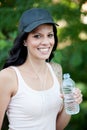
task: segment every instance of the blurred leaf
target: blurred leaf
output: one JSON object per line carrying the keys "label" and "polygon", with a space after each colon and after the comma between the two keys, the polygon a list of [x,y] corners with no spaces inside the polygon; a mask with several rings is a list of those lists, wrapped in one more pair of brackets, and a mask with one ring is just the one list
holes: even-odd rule
{"label": "blurred leaf", "polygon": [[70,63],[73,67],[77,67],[78,66],[82,63],[83,59],[82,58],[82,54],[81,53],[77,51],[78,52],[73,52],[73,55],[71,56]]}
{"label": "blurred leaf", "polygon": [[53,60],[52,61],[59,63],[61,63],[62,59],[62,54],[60,50],[56,50],[58,51],[55,51]]}
{"label": "blurred leaf", "polygon": [[[82,15],[81,8],[83,3],[87,2],[87,0],[51,0],[53,1],[47,0],[42,1],[40,0],[27,0],[29,1],[21,0],[0,0],[0,70],[5,62],[5,61],[8,56],[9,51],[18,32],[17,29],[18,29],[18,25],[19,19],[21,15],[24,11],[33,7],[40,7],[48,9],[51,14],[56,22],[59,23],[59,27],[57,27],[58,31],[59,40],[59,44],[63,47],[59,49],[54,53],[54,58],[51,60],[53,61],[61,64],[63,68],[63,72],[69,72],[72,76],[72,77],[76,82],[78,86],[81,90],[82,91],[84,100],[80,106],[81,109],[79,114],[72,116],[72,118],[69,124],[65,129],[66,130],[86,130],[87,128],[86,122],[87,118],[87,37],[84,41],[82,36],[80,36],[81,32],[85,32],[86,35],[87,33],[87,24],[82,23],[81,18],[81,13]],[[83,14],[87,15],[87,12],[83,13]],[[6,127],[4,130],[6,130],[7,126]],[[68,42],[68,46],[67,44]]]}

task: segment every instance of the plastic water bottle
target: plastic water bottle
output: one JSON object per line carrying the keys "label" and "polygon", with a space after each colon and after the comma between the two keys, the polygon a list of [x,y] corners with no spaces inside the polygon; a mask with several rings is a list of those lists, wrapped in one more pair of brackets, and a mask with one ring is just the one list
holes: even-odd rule
{"label": "plastic water bottle", "polygon": [[62,87],[64,96],[64,100],[65,110],[67,114],[72,115],[79,113],[80,107],[79,109],[79,104],[75,102],[74,98],[73,94],[74,96],[73,92],[75,87],[75,83],[70,77],[69,73],[67,73],[63,75],[63,86]]}

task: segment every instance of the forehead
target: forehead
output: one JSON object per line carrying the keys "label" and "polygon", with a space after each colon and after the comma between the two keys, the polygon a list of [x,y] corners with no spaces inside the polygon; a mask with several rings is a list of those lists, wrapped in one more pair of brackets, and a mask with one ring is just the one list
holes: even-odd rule
{"label": "forehead", "polygon": [[31,33],[34,33],[40,31],[46,30],[50,31],[48,32],[53,31],[53,25],[51,24],[44,24],[40,25],[34,29]]}

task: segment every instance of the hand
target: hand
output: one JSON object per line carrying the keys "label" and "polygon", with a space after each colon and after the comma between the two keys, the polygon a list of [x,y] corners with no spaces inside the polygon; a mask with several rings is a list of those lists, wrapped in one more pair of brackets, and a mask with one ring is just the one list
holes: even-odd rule
{"label": "hand", "polygon": [[[81,103],[83,99],[82,98],[83,96],[80,89],[78,88],[74,88],[73,92],[75,100],[79,105]],[[60,94],[60,97],[64,99],[64,95],[62,94]]]}
{"label": "hand", "polygon": [[83,96],[80,89],[79,88],[75,88],[73,92],[75,100],[79,105],[82,101],[83,100],[82,97]]}

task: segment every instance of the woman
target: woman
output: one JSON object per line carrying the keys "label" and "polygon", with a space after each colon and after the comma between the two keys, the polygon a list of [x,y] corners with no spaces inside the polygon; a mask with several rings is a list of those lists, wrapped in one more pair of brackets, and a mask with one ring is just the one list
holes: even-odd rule
{"label": "woman", "polygon": [[[54,22],[51,16],[47,10],[38,8],[34,8],[24,12],[20,19],[19,26],[19,35],[14,42],[13,48],[11,49],[9,58],[8,59],[4,66],[4,68],[0,73],[0,125],[0,129],[2,126],[2,122],[6,111],[8,117],[9,123],[9,130],[63,130],[66,126],[68,123],[70,119],[70,115],[66,114],[64,109],[63,100],[63,96],[61,93],[62,73],[62,69],[60,65],[56,65],[57,67],[58,75],[57,79],[56,77],[53,70],[51,66],[48,62],[52,59],[53,55],[53,51],[56,49],[58,41],[57,36],[57,32],[56,28],[57,24],[55,23]],[[74,92],[75,99],[78,104],[80,104],[82,100],[82,95],[80,90],[76,88],[75,94]]]}

